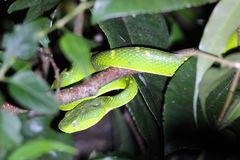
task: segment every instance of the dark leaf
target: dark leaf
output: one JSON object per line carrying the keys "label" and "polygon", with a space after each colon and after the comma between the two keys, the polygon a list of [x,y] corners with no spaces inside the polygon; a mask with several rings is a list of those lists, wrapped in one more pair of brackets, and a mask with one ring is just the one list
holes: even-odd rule
{"label": "dark leaf", "polygon": [[48,114],[52,114],[57,112],[58,110],[58,104],[55,99],[54,95],[51,93],[49,88],[45,81],[44,81],[36,76],[33,72],[27,71],[23,71],[25,72],[20,72],[15,74],[14,76],[9,79],[9,90],[12,96],[22,105],[30,109],[43,113]]}
{"label": "dark leaf", "polygon": [[132,1],[124,0],[97,0],[94,6],[93,11],[93,21],[94,23],[99,22],[113,18],[126,16],[133,15],[150,13],[167,12],[195,6],[203,5],[203,4],[216,2],[218,0],[187,0],[181,1],[175,0],[171,1],[167,0],[160,0],[162,1],[156,0],[147,0],[149,1],[143,0],[130,0]]}
{"label": "dark leaf", "polygon": [[[226,47],[229,39],[230,37],[240,24],[240,20],[239,22],[238,18],[240,15],[240,1],[233,0],[230,0],[226,1],[220,1],[215,7],[212,13],[204,30],[204,32],[199,45],[199,49],[201,50],[218,56],[224,53]],[[197,123],[197,117],[196,113],[197,109],[197,101],[199,92],[200,84],[200,83],[206,72],[211,66],[214,62],[208,59],[202,57],[198,57],[196,77],[194,99],[194,118]]]}
{"label": "dark leaf", "polygon": [[[198,135],[198,131],[199,131],[194,122],[193,111],[193,101],[192,99],[194,91],[194,87],[196,68],[195,69],[196,63],[196,58],[192,58],[182,65],[173,77],[169,83],[165,96],[165,103],[163,111],[164,121],[164,134],[166,146],[165,152],[170,154],[173,150],[181,148],[186,148],[197,147],[199,141],[203,138]],[[201,124],[205,125],[205,121],[199,118],[203,116],[199,113],[198,117]]]}

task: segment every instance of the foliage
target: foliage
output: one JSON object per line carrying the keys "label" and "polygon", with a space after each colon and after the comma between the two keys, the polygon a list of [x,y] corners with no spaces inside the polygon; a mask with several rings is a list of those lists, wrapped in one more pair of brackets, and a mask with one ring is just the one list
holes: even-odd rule
{"label": "foliage", "polygon": [[[0,75],[1,86],[0,99],[1,107],[6,102],[10,102],[24,110],[24,113],[7,112],[3,106],[0,111],[0,159],[7,159],[11,160],[20,159],[58,159],[71,160],[77,154],[72,135],[59,132],[57,124],[62,116],[59,110],[59,105],[54,95],[54,91],[58,86],[58,76],[51,73],[46,74],[42,68],[55,59],[59,68],[63,69],[60,76],[62,82],[61,87],[71,85],[79,81],[83,76],[79,72],[90,76],[94,71],[91,61],[91,51],[98,52],[119,47],[132,46],[145,46],[170,51],[184,49],[184,47],[194,47],[204,51],[191,58],[181,66],[173,77],[166,77],[143,73],[134,75],[139,87],[139,92],[135,98],[126,105],[127,111],[118,109],[111,112],[113,116],[112,124],[114,149],[105,153],[94,151],[88,156],[90,160],[101,159],[169,159],[217,159],[222,156],[227,159],[234,159],[239,158],[239,150],[240,130],[239,126],[240,106],[240,86],[237,82],[235,90],[232,83],[236,73],[239,72],[238,38],[237,29],[239,25],[240,7],[240,0],[186,0],[182,1],[156,0],[134,0],[130,1],[122,0],[103,0],[81,1],[77,4],[70,0],[63,1],[57,0],[49,1],[43,0],[39,1],[16,0],[12,2],[1,2],[4,15],[0,23],[1,40],[0,57],[1,62]],[[73,32],[77,22],[74,15],[84,16],[84,21],[80,23],[82,33]],[[48,60],[42,61],[42,49],[47,49],[54,54],[46,55]],[[122,111],[129,113],[131,121],[126,121],[127,117],[122,115]],[[201,25],[197,24],[199,16],[207,24]],[[201,17],[206,10],[210,14]],[[190,39],[187,29],[192,30]],[[223,111],[223,106],[228,106],[227,110]],[[18,13],[23,16],[15,17]],[[103,37],[97,41],[99,35]],[[191,43],[192,39],[198,43]],[[223,117],[219,117],[223,113]]]}

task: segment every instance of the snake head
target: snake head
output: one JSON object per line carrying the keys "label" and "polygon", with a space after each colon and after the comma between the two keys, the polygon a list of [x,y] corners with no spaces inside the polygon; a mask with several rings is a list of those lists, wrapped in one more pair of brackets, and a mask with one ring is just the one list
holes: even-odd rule
{"label": "snake head", "polygon": [[60,121],[59,125],[59,129],[67,133],[71,133],[84,130],[92,126],[101,120],[103,117],[108,111],[105,106],[106,106],[106,104],[108,97],[98,97],[98,98],[86,101],[80,104],[72,110],[67,112],[64,117],[63,120]]}

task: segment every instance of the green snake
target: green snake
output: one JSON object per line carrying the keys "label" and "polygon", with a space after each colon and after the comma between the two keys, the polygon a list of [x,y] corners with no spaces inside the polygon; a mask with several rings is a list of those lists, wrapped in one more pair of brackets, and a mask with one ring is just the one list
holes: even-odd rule
{"label": "green snake", "polygon": [[[59,129],[67,133],[71,133],[84,130],[94,125],[102,119],[106,114],[112,110],[122,106],[126,104],[134,98],[138,91],[138,87],[136,82],[132,76],[128,76],[123,78],[116,80],[100,88],[95,96],[93,96],[78,100],[68,104],[60,106],[61,110],[67,111],[64,117],[59,124]],[[103,70],[109,67],[115,67],[133,70],[141,72],[145,72],[155,74],[167,76],[173,76],[176,70],[189,58],[185,56],[181,56],[162,51],[161,50],[143,47],[126,47],[98,53],[96,56],[93,56],[91,61],[93,66],[91,73]],[[61,78],[62,84],[61,86],[66,86],[74,82],[82,79],[89,75],[78,75],[79,71],[72,69],[69,74],[63,73]],[[113,96],[100,96],[103,94],[113,90],[117,90],[119,89],[123,90],[121,92]]]}

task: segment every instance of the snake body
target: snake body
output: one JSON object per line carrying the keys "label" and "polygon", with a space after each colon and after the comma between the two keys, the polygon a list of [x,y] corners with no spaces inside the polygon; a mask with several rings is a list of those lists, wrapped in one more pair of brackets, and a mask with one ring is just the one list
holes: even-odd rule
{"label": "snake body", "polygon": [[[137,84],[133,77],[129,76],[114,81],[104,86],[98,91],[97,95],[78,100],[69,104],[64,105],[60,106],[60,109],[65,110],[69,110],[59,124],[59,129],[67,133],[71,133],[83,130],[88,128],[92,126],[98,122],[110,111],[114,109],[122,106],[130,101],[134,98],[138,91]],[[92,63],[95,70],[93,73],[97,71],[103,70],[109,67],[115,67],[128,69],[155,74],[167,76],[172,76],[176,71],[188,58],[188,57],[171,54],[170,53],[155,49],[143,47],[125,47],[123,48],[113,49],[113,50],[101,52],[92,58]],[[81,80],[84,76],[81,75],[78,77],[75,76],[75,80],[70,80],[68,76],[62,77],[62,81],[64,86],[70,82],[77,81]],[[99,96],[105,93],[117,89],[123,89],[120,93],[114,96]],[[73,74],[77,74],[73,70]]]}

